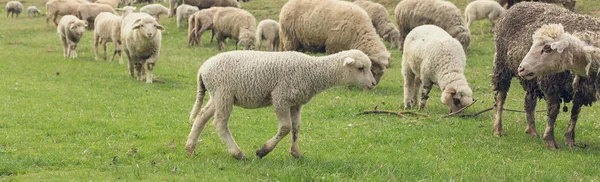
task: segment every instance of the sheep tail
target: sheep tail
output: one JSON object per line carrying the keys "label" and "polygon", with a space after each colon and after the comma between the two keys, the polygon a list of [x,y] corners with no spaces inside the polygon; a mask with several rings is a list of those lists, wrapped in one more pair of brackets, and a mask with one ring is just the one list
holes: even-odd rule
{"label": "sheep tail", "polygon": [[202,108],[203,101],[205,96],[206,88],[203,82],[202,77],[200,72],[198,75],[198,84],[197,95],[195,103],[192,110],[190,114],[190,119],[191,121],[195,121],[196,117],[199,115]]}

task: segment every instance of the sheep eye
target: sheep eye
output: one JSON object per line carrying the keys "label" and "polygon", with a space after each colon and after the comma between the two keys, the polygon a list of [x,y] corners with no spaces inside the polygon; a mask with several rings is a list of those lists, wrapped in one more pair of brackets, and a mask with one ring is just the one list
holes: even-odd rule
{"label": "sheep eye", "polygon": [[364,72],[364,67],[361,67],[357,69],[361,72]]}
{"label": "sheep eye", "polygon": [[553,51],[550,45],[545,45],[541,52],[542,54],[545,53],[549,53]]}

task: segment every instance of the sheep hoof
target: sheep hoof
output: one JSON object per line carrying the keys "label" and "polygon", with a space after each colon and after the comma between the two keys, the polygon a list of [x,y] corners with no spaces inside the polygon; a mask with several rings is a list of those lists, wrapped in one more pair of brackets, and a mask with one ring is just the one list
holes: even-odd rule
{"label": "sheep hoof", "polygon": [[557,145],[555,141],[549,141],[547,144],[547,148],[550,150],[558,150],[558,149]]}
{"label": "sheep hoof", "polygon": [[527,128],[525,132],[526,133],[533,137],[535,137],[539,138],[539,134],[534,130],[536,129],[533,129]]}
{"label": "sheep hoof", "polygon": [[295,158],[302,158],[303,156],[298,152],[290,152],[291,155]]}
{"label": "sheep hoof", "polygon": [[193,145],[186,145],[186,154],[189,156],[194,156],[195,154],[195,144]]}
{"label": "sheep hoof", "polygon": [[270,151],[265,150],[265,149],[263,146],[262,148],[257,150],[256,153],[257,156],[262,159],[263,157],[267,155]]}
{"label": "sheep hoof", "polygon": [[502,131],[494,131],[494,136],[499,137],[504,136],[504,132]]}
{"label": "sheep hoof", "polygon": [[240,152],[236,154],[231,155],[238,160],[242,160],[246,159],[245,155],[241,152]]}

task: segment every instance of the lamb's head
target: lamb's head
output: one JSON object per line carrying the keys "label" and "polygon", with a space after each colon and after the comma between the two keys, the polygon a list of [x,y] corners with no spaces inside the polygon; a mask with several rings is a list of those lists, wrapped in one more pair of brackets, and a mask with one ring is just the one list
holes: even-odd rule
{"label": "lamb's head", "polygon": [[464,25],[456,25],[448,30],[448,32],[449,34],[460,42],[464,50],[466,51],[470,44],[471,38],[471,34],[469,28]]}
{"label": "lamb's head", "polygon": [[[519,66],[518,71],[518,75],[525,79],[532,79],[538,76],[561,72],[567,70],[572,70],[576,73],[582,76],[587,76],[591,65],[591,60],[597,59],[598,55],[598,35],[594,33],[588,32],[576,33],[572,35],[564,31],[564,27],[560,24],[549,24],[543,26],[536,31],[532,37],[533,41],[530,49]],[[582,52],[588,62],[584,65],[575,65],[573,53]]]}
{"label": "lamb's head", "polygon": [[398,47],[399,39],[400,39],[400,35],[399,31],[395,28],[394,28],[393,24],[392,24],[389,31],[384,35],[383,34],[383,39],[389,42],[390,42],[390,49],[394,49]]}
{"label": "lamb's head", "polygon": [[158,34],[163,30],[164,30],[164,27],[157,22],[156,19],[148,17],[144,17],[146,18],[140,18],[135,21],[133,25],[132,29],[136,30],[137,28],[139,34],[144,37],[148,39],[151,39]]}
{"label": "lamb's head", "polygon": [[368,56],[361,51],[357,50],[347,50],[339,53],[343,62],[342,65],[342,70],[343,74],[340,74],[342,77],[341,83],[348,85],[358,85],[363,86],[369,89],[373,89],[377,84],[376,80],[373,74],[370,70],[372,69],[372,65],[371,61]]}
{"label": "lamb's head", "polygon": [[467,85],[459,85],[454,88],[452,87],[447,87],[443,92],[441,96],[442,103],[446,105],[449,109],[450,113],[455,112],[463,108],[464,107],[473,103],[472,91],[470,87]]}
{"label": "lamb's head", "polygon": [[121,12],[121,16],[124,17],[125,17],[130,14],[136,12],[134,11],[138,8],[136,7],[130,6],[126,6],[122,8],[120,8],[114,9]]}
{"label": "lamb's head", "polygon": [[69,32],[73,35],[78,36],[76,37],[81,37],[85,31],[85,30],[88,25],[87,21],[81,20],[72,20],[74,21],[70,21],[68,26],[69,30]]}
{"label": "lamb's head", "polygon": [[245,27],[241,29],[240,34],[240,38],[238,43],[237,44],[238,46],[242,46],[243,48],[243,50],[250,50],[253,45],[254,47],[255,38],[253,30],[254,30],[253,27]]}
{"label": "lamb's head", "polygon": [[388,51],[384,51],[376,54],[370,55],[369,58],[372,62],[373,63],[371,69],[370,69],[377,83],[378,83],[389,65],[391,59],[391,55]]}

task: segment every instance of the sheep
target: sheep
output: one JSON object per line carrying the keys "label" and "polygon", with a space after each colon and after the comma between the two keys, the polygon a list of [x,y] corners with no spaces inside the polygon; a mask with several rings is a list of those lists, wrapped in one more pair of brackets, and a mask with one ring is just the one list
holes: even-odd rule
{"label": "sheep", "polygon": [[146,5],[141,8],[140,7],[140,12],[146,13],[156,18],[158,22],[159,19],[159,16],[163,14],[169,14],[169,9],[160,4],[148,4],[150,5]]}
{"label": "sheep", "polygon": [[176,8],[179,5],[185,4],[198,7],[200,9],[198,10],[206,9],[212,7],[234,7],[241,8],[240,3],[236,0],[169,0],[169,5],[170,13],[172,13],[168,16],[171,17],[176,14]]}
{"label": "sheep", "polygon": [[[537,29],[548,23],[561,23],[567,32],[582,31],[600,32],[600,19],[573,13],[565,9],[551,4],[530,2],[523,2],[517,4],[505,12],[498,20],[494,31],[496,35],[495,41],[496,51],[492,81],[492,85],[495,92],[495,110],[493,130],[495,135],[500,136],[504,134],[502,127],[502,111],[510,85],[511,78],[518,75],[518,66],[532,46],[532,37]],[[595,99],[593,86],[588,86],[591,79],[583,78],[574,81],[570,72],[562,72],[544,76],[540,76],[534,79],[528,80],[518,77],[526,93],[524,107],[526,112],[527,126],[525,132],[532,136],[538,136],[535,125],[535,110],[537,98],[545,98],[547,105],[548,122],[543,138],[549,149],[558,149],[553,132],[555,123],[561,102],[568,103],[573,99],[573,106],[571,110],[571,127],[575,123],[582,105],[590,105]],[[566,144],[570,147],[575,146],[574,135],[574,128],[569,128],[566,133]],[[590,89],[573,89],[573,82],[582,86],[590,87]]]}
{"label": "sheep", "polygon": [[398,46],[401,51],[404,43],[404,39],[409,32],[415,27],[426,24],[432,24],[442,28],[446,31],[453,37],[460,41],[463,48],[466,51],[470,43],[471,38],[469,29],[465,24],[461,16],[461,12],[455,5],[450,2],[439,0],[404,0],[398,3],[394,11],[396,21],[399,26],[400,38]]}
{"label": "sheep", "polygon": [[203,32],[210,29],[212,32],[211,39],[211,43],[215,34],[213,24],[214,14],[219,10],[224,7],[212,7],[210,8],[201,10],[195,13],[189,18],[188,22],[188,47],[195,45],[203,46],[202,39],[201,39]]}
{"label": "sheep", "polygon": [[71,15],[76,16],[77,14],[77,10],[80,5],[83,4],[89,3],[88,1],[84,0],[50,0],[45,4],[46,6],[46,16],[47,14],[46,22],[47,26],[48,24],[50,19],[53,19],[53,21],[58,27],[58,23],[57,20],[58,16],[67,15]]}
{"label": "sheep", "polygon": [[110,61],[114,61],[115,55],[119,54],[119,63],[123,65],[123,62],[120,48],[121,40],[121,23],[122,17],[106,12],[101,12],[96,18],[94,23],[96,26],[94,30],[94,40],[95,60],[98,60],[98,43],[102,44],[104,50],[103,59],[106,60],[107,56],[107,48],[106,43],[113,41],[115,46],[113,55]]}
{"label": "sheep", "polygon": [[277,21],[269,19],[266,19],[261,21],[258,25],[255,38],[258,46],[257,45],[257,50],[261,50],[263,39],[263,38],[267,40],[267,49],[271,51],[278,51],[280,42],[279,35],[280,24]]}
{"label": "sheep", "polygon": [[280,39],[283,51],[301,51],[324,52],[330,54],[351,49],[357,49],[362,51],[368,55],[373,63],[371,68],[376,80],[379,82],[390,62],[391,56],[377,34],[367,13],[361,8],[353,3],[341,1],[329,0],[290,0],[282,7],[279,18],[281,27],[280,32]]}
{"label": "sheep", "polygon": [[120,2],[120,0],[96,0],[95,3],[104,4],[108,5],[112,7],[114,9],[118,8],[118,6]]}
{"label": "sheep", "polygon": [[199,11],[198,7],[183,4],[178,7],[177,6],[176,17],[177,23],[177,27],[181,27],[180,26],[182,19],[183,21],[187,20],[189,16]]}
{"label": "sheep", "polygon": [[[550,3],[558,3],[563,4],[563,6],[571,11],[575,11],[576,0],[533,0],[531,1],[536,1]],[[511,8],[514,4],[523,1],[528,1],[526,0],[502,0],[499,2],[501,6],[503,6],[508,3],[507,8]]]}
{"label": "sheep", "polygon": [[[213,122],[220,137],[225,143],[230,154],[240,161],[245,157],[231,135],[228,128],[228,121],[233,105],[249,109],[263,108],[273,104],[279,125],[277,134],[256,151],[256,155],[262,158],[272,151],[281,139],[291,131],[292,137],[291,155],[295,157],[301,157],[298,142],[301,109],[313,96],[330,87],[344,85],[355,85],[373,89],[377,83],[369,70],[372,65],[367,55],[358,50],[349,50],[322,57],[314,57],[298,52],[270,52],[248,51],[233,51],[222,53],[212,57],[202,64],[198,72],[198,88],[196,101],[190,114],[190,119],[194,122],[185,146],[188,155],[194,155],[198,138],[206,123],[210,118],[215,117]],[[210,98],[205,106],[201,109],[206,91],[209,91]]]}
{"label": "sheep", "polygon": [[[121,26],[121,39],[124,51],[129,61],[128,67],[132,78],[134,75],[134,67],[137,73],[136,77],[138,81],[143,81],[144,79],[142,74],[146,74],[146,83],[153,83],[153,66],[157,63],[160,53],[162,33],[164,27],[158,23],[156,19],[149,15],[144,13],[132,13],[123,18]],[[146,72],[144,66],[146,66],[148,72]]]}
{"label": "sheep", "polygon": [[216,11],[213,18],[215,35],[217,39],[219,52],[225,49],[225,44],[224,42],[226,38],[231,38],[236,40],[236,50],[238,49],[238,45],[242,45],[244,50],[248,50],[252,46],[254,45],[255,38],[256,20],[252,14],[242,9],[230,7],[225,7]]}
{"label": "sheep", "polygon": [[465,20],[468,28],[470,28],[473,22],[477,20],[485,19],[487,18],[490,22],[491,26],[491,30],[493,30],[494,22],[505,10],[498,2],[491,0],[477,0],[468,4],[465,9]]}
{"label": "sheep", "polygon": [[391,21],[387,9],[381,4],[365,0],[358,0],[353,3],[364,9],[368,13],[372,20],[372,23],[376,30],[378,35],[386,41],[390,43],[390,49],[393,49],[397,47],[400,34],[398,30],[395,26]]}
{"label": "sheep", "polygon": [[464,68],[466,64],[466,57],[459,41],[453,38],[444,30],[434,25],[423,25],[414,28],[407,36],[404,45],[404,50],[402,60],[402,73],[404,77],[404,105],[406,109],[409,109],[417,104],[419,91],[422,88],[422,95],[420,104],[420,108],[424,109],[427,101],[429,93],[434,83],[438,85],[442,91],[441,99],[444,104],[449,108],[450,112],[455,112],[473,102],[472,91],[464,75]]}
{"label": "sheep", "polygon": [[27,9],[27,13],[28,17],[34,17],[41,14],[40,10],[35,6],[29,6]]}
{"label": "sheep", "polygon": [[81,4],[77,9],[77,17],[82,20],[90,22],[88,24],[90,29],[93,29],[94,25],[94,20],[97,15],[102,12],[107,12],[112,13],[116,15],[118,15],[118,14],[110,5],[94,3],[88,3],[84,4]]}
{"label": "sheep", "polygon": [[121,16],[122,18],[127,16],[128,15],[132,13],[136,13],[135,12],[137,8],[137,7],[130,6],[126,6],[122,8],[116,8],[115,10],[119,11],[121,12]]}
{"label": "sheep", "polygon": [[82,37],[85,31],[85,27],[87,27],[87,21],[81,20],[74,16],[70,15],[64,15],[61,19],[57,27],[57,33],[63,44],[63,57],[77,58],[77,54],[76,49],[78,43]]}
{"label": "sheep", "polygon": [[16,17],[14,16],[15,14],[17,19],[19,15],[23,10],[23,5],[18,1],[10,1],[6,3],[7,19],[10,13],[12,19]]}

